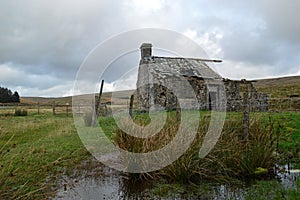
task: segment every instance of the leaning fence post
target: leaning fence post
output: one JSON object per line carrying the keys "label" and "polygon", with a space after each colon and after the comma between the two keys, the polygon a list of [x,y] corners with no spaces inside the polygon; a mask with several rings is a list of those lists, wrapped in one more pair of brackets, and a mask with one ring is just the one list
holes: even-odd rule
{"label": "leaning fence post", "polygon": [[248,92],[245,92],[243,96],[243,105],[244,103],[243,109],[244,107],[243,112],[243,129],[244,127],[243,131],[244,135],[243,134],[244,140],[247,140],[248,139],[249,131],[250,122],[249,113],[249,97]]}
{"label": "leaning fence post", "polygon": [[130,98],[129,110],[129,114],[131,118],[132,117],[133,103],[134,99],[134,95],[132,94]]}
{"label": "leaning fence post", "polygon": [[104,80],[102,80],[101,83],[100,89],[98,97],[95,102],[95,115],[93,115],[92,125],[95,126],[99,115],[100,113],[101,98],[104,84]]}

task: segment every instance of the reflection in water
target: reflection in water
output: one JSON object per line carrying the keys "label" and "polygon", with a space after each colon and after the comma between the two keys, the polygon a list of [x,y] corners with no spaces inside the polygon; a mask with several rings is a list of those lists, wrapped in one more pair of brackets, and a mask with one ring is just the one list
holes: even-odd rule
{"label": "reflection in water", "polygon": [[110,176],[103,176],[93,177],[89,176],[84,178],[82,177],[78,182],[74,184],[74,180],[69,179],[65,178],[63,182],[67,183],[67,187],[62,187],[58,192],[54,199],[97,199],[132,199],[146,197],[146,193],[141,192],[146,188],[139,183],[132,181],[127,177],[123,176],[119,176],[116,174]]}
{"label": "reflection in water", "polygon": [[118,174],[108,168],[107,168],[100,164],[96,167],[94,163],[89,162],[85,162],[80,168],[87,168],[89,167],[93,169],[89,170],[80,170],[80,176],[76,176],[76,178],[67,177],[63,177],[60,183],[60,188],[55,198],[53,199],[114,199],[118,199],[119,179]]}
{"label": "reflection in water", "polygon": [[283,168],[282,172],[277,174],[281,181],[281,182],[285,189],[297,189],[297,180],[299,179],[300,175],[300,169],[295,169],[291,168],[291,166],[287,164],[288,165],[282,166],[280,167]]}
{"label": "reflection in water", "polygon": [[146,182],[138,182],[131,179],[125,175],[113,169],[107,167],[102,164],[95,161],[92,162],[88,161],[89,162],[84,162],[80,168],[84,170],[80,170],[80,176],[76,175],[72,178],[64,176],[59,183],[60,187],[54,199],[107,199],[126,199],[141,198],[146,195],[142,192],[146,189],[144,188],[149,188],[151,186]]}
{"label": "reflection in water", "polygon": [[[119,172],[109,168],[99,163],[96,164],[86,163],[82,166],[83,169],[80,176],[76,176],[76,178],[64,177],[61,180],[60,184],[61,186],[54,199],[123,199],[244,199],[246,186],[241,186],[237,188],[232,186],[219,185],[217,186],[198,186],[198,190],[189,191],[188,187],[182,188],[176,186],[172,186],[165,188],[160,188],[152,190],[152,186],[151,182],[143,181],[137,181]],[[296,181],[299,178],[300,170],[288,170],[286,165],[286,173],[278,173],[278,177],[280,178],[282,185],[286,188],[297,188]]]}
{"label": "reflection in water", "polygon": [[99,177],[97,178],[88,177],[83,180],[79,181],[78,184],[74,187],[70,186],[63,190],[67,190],[65,191],[59,191],[57,194],[56,199],[71,199],[69,200],[78,199],[119,199],[118,189],[119,187],[118,182],[118,178],[114,177],[106,177],[103,179]]}

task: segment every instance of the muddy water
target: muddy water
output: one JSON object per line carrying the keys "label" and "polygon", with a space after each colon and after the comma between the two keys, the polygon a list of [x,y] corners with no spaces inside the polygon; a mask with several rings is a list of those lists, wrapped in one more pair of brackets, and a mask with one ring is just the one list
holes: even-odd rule
{"label": "muddy water", "polygon": [[[168,188],[164,188],[151,190],[152,186],[151,182],[135,182],[126,176],[99,163],[92,163],[83,163],[81,172],[79,168],[77,175],[63,177],[60,181],[59,185],[60,185],[59,189],[54,199],[107,199],[244,199],[245,191],[246,186],[242,187],[241,186],[237,187],[232,186],[218,185],[208,187],[207,186],[199,186],[197,191],[194,187],[192,192],[189,192],[189,189],[176,186]],[[283,166],[282,172],[278,174],[281,184],[287,189],[297,188],[296,182],[300,177],[300,170],[294,169],[290,170],[288,166]],[[164,195],[165,190],[173,190],[172,194]]]}

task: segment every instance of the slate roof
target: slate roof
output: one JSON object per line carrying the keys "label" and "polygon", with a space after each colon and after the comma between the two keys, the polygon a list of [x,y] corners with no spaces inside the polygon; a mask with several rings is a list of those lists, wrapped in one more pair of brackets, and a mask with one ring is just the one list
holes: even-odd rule
{"label": "slate roof", "polygon": [[[206,61],[211,62],[211,60],[200,59],[192,58],[170,57],[163,57],[151,56],[153,57],[143,58],[147,60],[147,67],[150,73],[158,78],[165,78],[168,76],[176,76],[197,77],[207,79],[221,79],[222,77],[211,69],[206,63]],[[221,62],[219,61],[212,61],[215,62]]]}

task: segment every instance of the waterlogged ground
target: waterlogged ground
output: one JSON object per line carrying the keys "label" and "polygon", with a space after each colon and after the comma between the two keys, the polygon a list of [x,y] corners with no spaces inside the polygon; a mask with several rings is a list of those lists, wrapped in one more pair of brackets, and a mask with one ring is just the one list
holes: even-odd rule
{"label": "waterlogged ground", "polygon": [[60,181],[60,188],[53,199],[138,199],[300,199],[300,169],[289,169],[287,165],[280,167],[280,171],[274,179],[248,182],[241,182],[233,184],[222,184],[204,183],[199,185],[191,186],[176,184],[165,183],[157,181],[147,181],[139,182],[131,180],[128,176],[107,167],[95,161],[82,162],[82,168],[88,168],[88,170],[83,170],[77,175],[64,176]]}
{"label": "waterlogged ground", "polygon": [[[209,182],[198,185],[183,185],[176,183],[169,183],[160,180],[138,182],[133,180],[127,176],[102,165],[101,163],[91,162],[84,162],[82,168],[83,170],[76,175],[66,176],[60,180],[60,186],[54,199],[247,199],[300,199],[300,176],[298,151],[299,131],[299,127],[298,120],[300,115],[292,114],[288,114],[275,116],[276,120],[282,123],[283,130],[282,131],[285,135],[284,140],[279,142],[279,149],[281,156],[279,159],[281,163],[294,162],[298,164],[294,166],[285,165],[276,167],[277,175],[267,179],[257,178],[257,180],[239,181],[238,180],[225,184],[217,184]],[[108,119],[102,123],[107,122],[104,127],[108,129],[108,132],[111,132],[111,124],[114,124]]]}
{"label": "waterlogged ground", "polygon": [[[230,185],[214,185],[210,183],[204,183],[194,187],[157,181],[153,182],[133,182],[125,175],[108,168],[96,162],[82,161],[90,159],[90,154],[83,145],[76,131],[72,118],[63,114],[52,115],[51,111],[41,111],[40,115],[34,110],[29,110],[28,116],[16,117],[4,110],[0,112],[0,199],[49,199],[49,197],[56,199],[198,199],[296,199],[300,197],[299,163],[300,113],[272,113],[274,120],[280,123],[281,132],[284,136],[284,140],[278,142],[280,153],[279,163],[297,163],[289,170],[283,170],[278,175],[279,181],[273,180],[261,180],[254,183],[230,183]],[[109,117],[104,122],[106,132],[112,132],[111,121]],[[57,187],[57,183],[60,187],[53,193],[52,189]]]}

